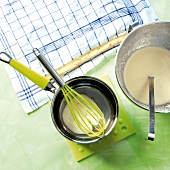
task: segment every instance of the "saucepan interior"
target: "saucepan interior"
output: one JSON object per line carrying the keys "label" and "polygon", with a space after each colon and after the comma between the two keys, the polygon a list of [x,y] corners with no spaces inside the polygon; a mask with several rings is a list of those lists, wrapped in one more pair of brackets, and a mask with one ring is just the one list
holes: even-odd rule
{"label": "saucepan interior", "polygon": [[[67,84],[73,89],[79,93],[87,96],[93,100],[101,110],[103,112],[106,122],[106,126],[105,133],[104,137],[108,135],[111,132],[115,125],[117,120],[118,114],[118,103],[115,95],[111,88],[106,84],[102,81],[93,77],[83,76],[81,77],[75,78],[68,81]],[[95,142],[101,139],[102,138],[94,137],[89,137],[88,135],[84,134],[78,134],[72,131],[67,125],[64,121],[63,115],[63,111],[66,105],[66,102],[60,89],[53,98],[51,110],[52,115],[52,119],[56,128],[63,136],[72,141],[79,143],[86,144]]]}

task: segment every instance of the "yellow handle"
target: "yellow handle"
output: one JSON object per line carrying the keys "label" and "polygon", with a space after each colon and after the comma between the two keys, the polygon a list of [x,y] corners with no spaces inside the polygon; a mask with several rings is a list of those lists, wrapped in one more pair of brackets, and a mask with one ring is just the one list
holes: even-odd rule
{"label": "yellow handle", "polygon": [[29,68],[25,66],[16,60],[15,59],[11,59],[9,65],[11,66],[22,74],[30,80],[40,87],[40,88],[45,89],[45,88],[49,82],[50,80],[42,76]]}

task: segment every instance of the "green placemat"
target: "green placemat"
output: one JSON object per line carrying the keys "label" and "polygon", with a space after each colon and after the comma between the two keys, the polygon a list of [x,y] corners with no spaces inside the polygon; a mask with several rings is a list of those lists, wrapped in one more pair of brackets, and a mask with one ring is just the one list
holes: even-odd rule
{"label": "green placemat", "polygon": [[[95,143],[91,144],[80,144],[67,140],[69,146],[76,160],[79,161],[107,147],[108,147],[116,142],[117,142],[135,133],[135,131],[129,118],[120,100],[117,95],[117,97],[119,105],[119,113],[118,120],[115,127],[114,128],[110,134],[106,137]],[[104,81],[114,90],[113,86],[108,76],[103,76],[105,77],[100,78]]]}

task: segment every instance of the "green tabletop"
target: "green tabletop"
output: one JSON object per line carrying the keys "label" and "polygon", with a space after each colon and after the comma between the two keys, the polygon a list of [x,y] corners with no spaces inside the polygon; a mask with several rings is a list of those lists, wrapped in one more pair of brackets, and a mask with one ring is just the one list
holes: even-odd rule
{"label": "green tabletop", "polygon": [[[130,169],[130,170],[137,169],[145,170],[146,169],[170,169],[170,151],[169,147],[170,141],[170,114],[160,114],[156,113],[156,122],[155,126],[156,134],[155,141],[150,141],[146,140],[148,133],[148,128],[149,116],[147,111],[138,107],[128,100],[121,90],[116,80],[114,70],[115,54],[113,53],[94,69],[86,74],[98,77],[107,74],[110,78],[112,83],[124,107],[127,112],[136,132],[136,133],[96,153],[80,162],[77,162],[72,153],[66,140],[56,130],[52,122],[50,112],[50,106],[48,103],[30,115],[28,115],[23,111],[9,79],[1,62],[0,65],[0,144],[0,170],[62,170],[95,170]],[[170,15],[169,11],[170,7],[170,0],[149,0],[157,15],[160,20],[170,21]]]}

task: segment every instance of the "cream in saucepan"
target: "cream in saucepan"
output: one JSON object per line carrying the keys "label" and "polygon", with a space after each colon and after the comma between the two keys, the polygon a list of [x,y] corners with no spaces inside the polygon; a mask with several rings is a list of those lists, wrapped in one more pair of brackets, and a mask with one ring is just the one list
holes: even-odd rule
{"label": "cream in saucepan", "polygon": [[[68,106],[67,104],[63,111],[63,120],[67,127],[73,132],[79,134],[85,134],[85,132],[84,132],[79,128],[74,119]],[[78,106],[81,111],[80,113],[85,122],[90,129],[90,130],[94,130],[93,129],[92,125],[98,125],[97,121],[94,120],[89,114],[86,109],[87,108],[84,108],[81,104],[80,106],[80,102],[77,102],[76,99],[71,99],[75,101],[75,102]],[[92,103],[100,109],[97,105],[92,99],[85,95],[81,95],[86,98]],[[94,114],[93,116],[99,121],[101,118],[99,114],[97,118]],[[91,123],[87,121],[86,122],[86,118],[90,118],[88,119],[92,122]],[[84,122],[80,119],[81,124],[84,124]],[[92,115],[95,110],[90,110],[92,111],[91,113]],[[82,111],[85,114],[81,114]],[[79,117],[78,114],[77,117]]]}

